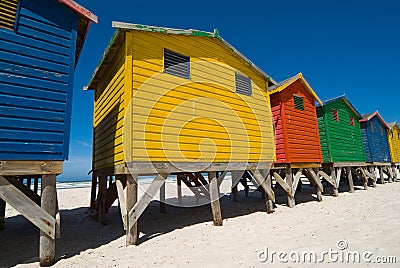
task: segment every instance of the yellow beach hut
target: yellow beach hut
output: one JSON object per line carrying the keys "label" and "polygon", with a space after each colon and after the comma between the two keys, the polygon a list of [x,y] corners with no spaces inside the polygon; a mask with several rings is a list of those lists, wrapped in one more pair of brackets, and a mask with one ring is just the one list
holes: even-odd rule
{"label": "yellow beach hut", "polygon": [[[86,89],[94,91],[94,115],[93,182],[91,207],[96,209],[97,216],[102,220],[108,207],[118,196],[121,206],[124,223],[127,233],[127,244],[135,244],[137,240],[137,220],[158,190],[162,196],[166,178],[172,174],[188,174],[204,182],[200,172],[208,172],[211,206],[215,225],[221,225],[222,221],[218,197],[218,181],[230,171],[235,185],[244,170],[249,170],[267,193],[269,207],[274,197],[267,174],[274,160],[274,136],[271,109],[269,105],[268,86],[275,83],[272,79],[221,37],[216,29],[213,33],[195,30],[182,30],[117,22],[113,22],[115,32]],[[145,194],[137,203],[137,176],[156,175]],[[98,181],[99,189],[96,197],[96,185]]]}
{"label": "yellow beach hut", "polygon": [[390,149],[391,156],[393,165],[392,163],[394,175],[395,178],[398,175],[400,166],[400,130],[399,126],[397,122],[391,122],[393,123],[388,123],[389,128],[388,133],[388,138]]}

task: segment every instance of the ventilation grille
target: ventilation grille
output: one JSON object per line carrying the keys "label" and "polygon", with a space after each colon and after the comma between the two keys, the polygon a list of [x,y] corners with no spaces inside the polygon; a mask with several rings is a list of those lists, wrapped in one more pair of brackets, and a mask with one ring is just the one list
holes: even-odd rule
{"label": "ventilation grille", "polygon": [[249,96],[253,95],[252,94],[252,87],[250,78],[246,77],[246,76],[235,73],[235,79],[236,91],[237,93]]}
{"label": "ventilation grille", "polygon": [[294,97],[294,107],[297,111],[298,110],[304,111],[304,101],[303,97],[301,97],[296,95],[292,96]]}
{"label": "ventilation grille", "polygon": [[164,73],[171,74],[171,75],[178,76],[183,78],[190,79],[190,57],[185,56],[181,54],[171,51],[167,49],[164,49]]}
{"label": "ventilation grille", "polygon": [[15,21],[17,8],[18,4],[18,0],[1,0],[0,3],[0,28],[4,28],[6,29],[13,30],[14,28]]}
{"label": "ventilation grille", "polygon": [[352,116],[349,117],[350,123],[351,126],[355,126],[354,119]]}
{"label": "ventilation grille", "polygon": [[332,109],[332,114],[334,121],[340,122],[339,121],[339,119],[338,110],[334,109]]}

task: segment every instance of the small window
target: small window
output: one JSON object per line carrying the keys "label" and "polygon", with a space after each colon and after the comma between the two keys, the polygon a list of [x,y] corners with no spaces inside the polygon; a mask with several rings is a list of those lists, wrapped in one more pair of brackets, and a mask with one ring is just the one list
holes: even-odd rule
{"label": "small window", "polygon": [[335,109],[330,110],[332,111],[332,115],[334,120],[335,121],[339,122],[339,118],[338,111]]}
{"label": "small window", "polygon": [[236,91],[237,93],[249,96],[253,95],[252,94],[252,86],[250,78],[249,78],[246,76],[239,74],[236,73],[235,75],[235,79]]}
{"label": "small window", "polygon": [[374,126],[372,121],[369,122],[369,123],[371,131],[372,132],[374,132]]}
{"label": "small window", "polygon": [[380,124],[380,132],[382,136],[384,132],[382,126]]}
{"label": "small window", "polygon": [[18,0],[2,0],[0,3],[0,28],[8,29],[9,30],[13,30],[14,28],[15,21],[16,17],[18,2]]}
{"label": "small window", "polygon": [[294,107],[297,111],[298,110],[304,111],[304,101],[303,97],[295,95],[293,95],[294,101]]}
{"label": "small window", "polygon": [[183,78],[190,79],[190,57],[177,53],[167,49],[164,49],[164,73],[170,74],[176,76],[178,76]]}
{"label": "small window", "polygon": [[393,140],[394,138],[394,131],[390,131],[392,138]]}
{"label": "small window", "polygon": [[396,133],[399,134],[397,136],[399,137],[397,137],[400,141],[400,132]]}
{"label": "small window", "polygon": [[355,118],[351,116],[349,117],[350,123],[351,126],[355,126],[354,119]]}

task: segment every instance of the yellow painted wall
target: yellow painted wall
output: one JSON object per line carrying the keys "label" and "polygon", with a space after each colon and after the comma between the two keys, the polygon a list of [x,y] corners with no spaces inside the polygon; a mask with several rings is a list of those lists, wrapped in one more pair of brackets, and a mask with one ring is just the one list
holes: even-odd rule
{"label": "yellow painted wall", "polygon": [[105,74],[103,79],[99,83],[95,92],[94,113],[94,119],[93,123],[94,129],[94,168],[97,169],[124,163],[123,145],[122,138],[125,109],[125,102],[130,102],[124,98],[125,72],[125,46],[122,45],[115,57],[113,62],[108,68],[109,71]]}
{"label": "yellow painted wall", "polygon": [[392,162],[396,163],[400,162],[400,133],[399,126],[397,124],[388,131],[388,137],[390,148],[392,160]]}
{"label": "yellow painted wall", "polygon": [[[124,149],[128,160],[136,162],[143,161],[198,162],[272,162],[274,157],[274,146],[271,114],[265,78],[255,72],[216,40],[206,37],[177,35],[137,31],[130,31],[127,38],[132,42],[133,65],[132,72],[133,83],[132,116],[131,142],[124,138]],[[163,73],[163,62],[164,48],[191,57],[191,71],[190,80]],[[253,97],[235,93],[235,72],[241,73],[251,78],[252,83]]]}

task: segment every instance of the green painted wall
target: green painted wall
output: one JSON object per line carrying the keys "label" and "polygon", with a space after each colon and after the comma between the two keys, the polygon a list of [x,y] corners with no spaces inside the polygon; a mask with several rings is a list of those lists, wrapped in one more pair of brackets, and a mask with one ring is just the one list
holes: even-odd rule
{"label": "green painted wall", "polygon": [[[338,100],[317,108],[317,113],[321,146],[323,162],[366,162],[365,157],[358,115],[349,107],[343,99]],[[333,116],[332,109],[336,109],[338,112],[339,121],[335,121]],[[350,123],[350,116],[354,117],[354,127]]]}

